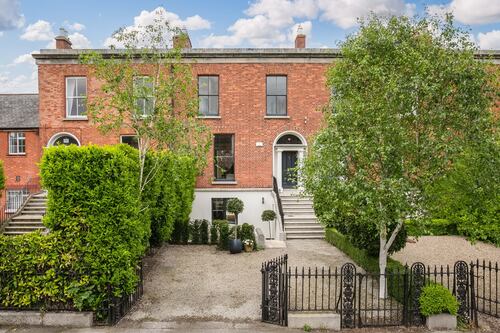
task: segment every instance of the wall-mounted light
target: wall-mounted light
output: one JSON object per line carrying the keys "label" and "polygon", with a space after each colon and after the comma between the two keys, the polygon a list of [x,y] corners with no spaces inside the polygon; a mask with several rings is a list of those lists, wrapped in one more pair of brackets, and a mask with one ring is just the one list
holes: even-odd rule
{"label": "wall-mounted light", "polygon": [[21,178],[20,176],[16,176],[15,179],[16,182],[20,182]]}
{"label": "wall-mounted light", "polygon": [[265,200],[263,196],[262,198],[262,204],[266,203],[265,202]]}

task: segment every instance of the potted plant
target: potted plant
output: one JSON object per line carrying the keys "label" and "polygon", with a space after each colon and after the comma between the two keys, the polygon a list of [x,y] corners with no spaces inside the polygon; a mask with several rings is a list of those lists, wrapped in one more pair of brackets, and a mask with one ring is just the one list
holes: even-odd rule
{"label": "potted plant", "polygon": [[245,239],[243,242],[244,247],[244,251],[247,252],[251,252],[253,251],[254,243],[251,239]]}
{"label": "potted plant", "polygon": [[266,210],[262,212],[261,218],[263,222],[268,222],[269,228],[269,238],[272,239],[271,226],[271,222],[275,220],[277,216],[274,210]]}
{"label": "potted plant", "polygon": [[439,284],[430,284],[422,289],[421,295],[419,299],[421,314],[426,317],[426,327],[431,330],[444,329],[452,330],[456,329],[457,323],[457,313],[459,305],[457,300],[447,288]]}
{"label": "potted plant", "polygon": [[237,198],[233,198],[227,201],[227,211],[235,215],[235,222],[236,226],[233,230],[233,236],[229,243],[229,249],[232,254],[241,252],[243,245],[240,239],[238,239],[237,229],[238,223],[238,215],[244,210],[244,205],[243,201]]}

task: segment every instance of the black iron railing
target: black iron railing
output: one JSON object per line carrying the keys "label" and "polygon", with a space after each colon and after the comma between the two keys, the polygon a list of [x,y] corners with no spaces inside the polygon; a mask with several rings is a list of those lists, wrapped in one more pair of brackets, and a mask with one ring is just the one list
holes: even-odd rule
{"label": "black iron railing", "polygon": [[[458,316],[463,323],[477,323],[477,312],[499,318],[500,298],[499,263],[474,262],[469,264],[463,261],[458,261],[452,266],[426,266],[421,263],[415,263],[410,267],[406,266],[402,269],[388,271],[383,274],[357,271],[353,264],[345,264],[341,268],[309,267],[291,267],[284,273],[280,267],[280,262],[275,260],[263,264],[263,321],[280,324],[288,319],[282,317],[280,322],[276,322],[276,315],[269,320],[269,310],[280,306],[288,310],[279,310],[286,314],[290,311],[327,311],[340,313],[342,327],[347,328],[377,326],[416,326],[423,325],[425,321],[420,312],[419,297],[424,286],[436,283],[448,288],[459,302]],[[286,304],[276,302],[271,308],[264,297],[271,289],[271,295],[287,295]],[[264,272],[274,275],[274,279],[265,278]],[[385,292],[379,287],[385,279]]]}
{"label": "black iron railing", "polygon": [[278,209],[280,216],[282,226],[282,230],[284,230],[284,214],[281,199],[280,197],[278,185],[276,177],[273,176],[273,191],[275,194],[277,199]]}
{"label": "black iron railing", "polygon": [[287,294],[288,290],[287,279],[287,255],[285,255],[263,263],[261,268],[262,278],[262,301],[261,305],[262,313],[262,321],[283,326],[288,326],[288,311],[287,302],[288,298]]}
{"label": "black iron railing", "polygon": [[35,193],[40,192],[41,189],[39,179],[40,178],[29,178],[26,184],[9,186],[7,189],[2,191],[1,196],[3,199],[4,204],[0,205],[0,226],[15,214],[25,203],[30,196]]}

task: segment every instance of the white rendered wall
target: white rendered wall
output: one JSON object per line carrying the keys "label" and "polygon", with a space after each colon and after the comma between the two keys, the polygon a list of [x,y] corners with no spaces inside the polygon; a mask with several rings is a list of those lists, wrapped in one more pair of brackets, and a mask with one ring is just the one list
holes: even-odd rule
{"label": "white rendered wall", "polygon": [[[240,225],[244,223],[252,224],[256,228],[260,228],[267,239],[269,236],[269,225],[261,220],[261,215],[264,210],[273,210],[279,215],[275,201],[272,194],[272,189],[240,189],[236,190],[230,189],[196,189],[192,210],[190,217],[192,220],[197,219],[205,219],[211,222],[212,216],[212,198],[231,198],[235,197],[241,199],[244,204],[244,211],[239,215],[238,219]],[[273,222],[271,228],[273,237],[277,238],[282,229],[278,219],[275,227]]]}

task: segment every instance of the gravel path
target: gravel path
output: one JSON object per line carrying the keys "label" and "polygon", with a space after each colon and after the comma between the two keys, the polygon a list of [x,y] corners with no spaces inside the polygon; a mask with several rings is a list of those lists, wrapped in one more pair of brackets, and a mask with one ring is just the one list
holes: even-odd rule
{"label": "gravel path", "polygon": [[164,246],[153,255],[147,258],[145,264],[145,289],[143,298],[130,314],[125,318],[130,321],[196,321],[200,320],[239,321],[260,320],[261,275],[260,270],[262,262],[288,252],[290,266],[340,266],[350,260],[346,255],[323,240],[289,240],[287,249],[267,249],[262,251],[232,255],[225,251],[217,251],[214,246]]}
{"label": "gravel path", "polygon": [[415,243],[407,243],[404,249],[392,255],[393,258],[403,263],[411,264],[418,261],[422,262],[427,265],[448,265],[452,266],[456,261],[463,260],[467,262],[474,261],[477,259],[495,262],[500,262],[500,248],[493,245],[480,242],[473,245],[464,238],[457,236],[424,236],[419,238]]}

